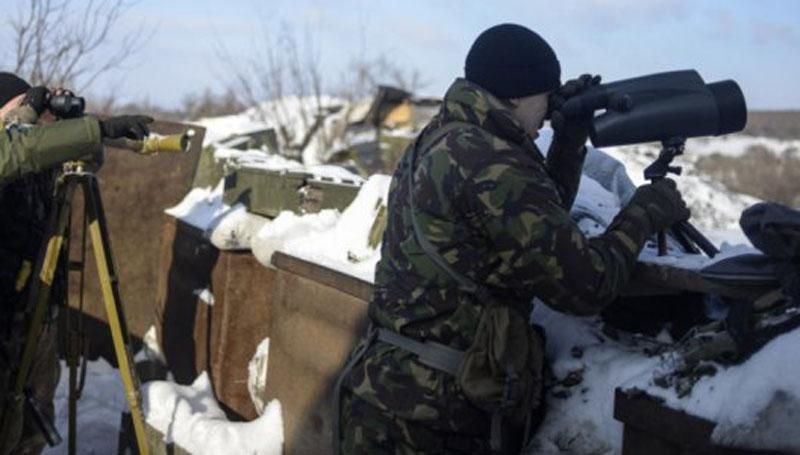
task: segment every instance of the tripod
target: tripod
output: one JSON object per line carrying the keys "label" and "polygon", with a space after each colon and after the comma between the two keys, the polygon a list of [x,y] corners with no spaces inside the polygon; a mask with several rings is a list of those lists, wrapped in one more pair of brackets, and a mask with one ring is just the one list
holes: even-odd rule
{"label": "tripod", "polygon": [[[673,159],[684,152],[686,138],[676,137],[662,142],[662,148],[657,159],[644,170],[644,178],[653,182],[663,179],[670,173],[681,175],[682,167],[671,165]],[[681,221],[670,228],[670,232],[686,251],[695,254],[702,252],[712,258],[720,252],[700,231],[687,221]],[[659,256],[667,255],[666,232],[661,230],[658,234],[658,252]]]}
{"label": "tripod", "polygon": [[[29,377],[39,336],[42,332],[54,279],[61,256],[69,243],[69,227],[71,219],[71,205],[76,187],[81,187],[84,200],[84,239],[88,227],[97,268],[107,318],[113,342],[116,358],[134,426],[139,453],[148,454],[144,421],[139,390],[140,386],[133,364],[132,348],[119,292],[118,278],[112,254],[105,215],[96,176],[85,162],[70,162],[64,164],[64,170],[56,184],[53,206],[48,220],[45,245],[40,252],[34,271],[32,286],[25,313],[30,322],[22,353],[13,376],[12,396],[23,397]],[[67,359],[70,373],[69,408],[69,454],[76,453],[77,380],[76,375],[77,358],[80,354],[76,352],[74,337],[68,334]],[[70,270],[81,270],[81,284],[83,280],[85,245],[83,245],[81,262],[70,262]],[[5,412],[0,429],[13,425]],[[45,434],[50,443],[59,437]]]}

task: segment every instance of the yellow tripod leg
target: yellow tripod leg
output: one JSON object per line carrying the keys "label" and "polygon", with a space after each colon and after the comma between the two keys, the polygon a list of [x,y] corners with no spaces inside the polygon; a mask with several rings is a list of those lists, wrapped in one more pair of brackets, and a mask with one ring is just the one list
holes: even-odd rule
{"label": "yellow tripod leg", "polygon": [[[37,262],[32,287],[26,307],[24,311],[29,319],[25,340],[18,361],[13,377],[13,389],[8,391],[13,400],[22,400],[24,390],[28,380],[36,349],[43,326],[49,302],[50,293],[56,268],[65,239],[66,226],[68,222],[69,204],[75,186],[66,182],[59,182],[55,195],[54,206],[49,216],[46,233],[47,243],[45,248],[40,252]],[[0,436],[7,437],[12,435],[14,426],[20,424],[17,420],[19,416],[12,416],[4,409],[0,409]]]}
{"label": "yellow tripod leg", "polygon": [[129,348],[129,342],[128,331],[119,297],[118,284],[113,262],[99,190],[95,178],[91,176],[89,181],[84,182],[84,191],[86,203],[89,214],[89,232],[97,266],[102,293],[119,369],[130,410],[140,454],[149,455],[143,412],[141,406],[140,390],[138,378],[134,372],[131,352]]}

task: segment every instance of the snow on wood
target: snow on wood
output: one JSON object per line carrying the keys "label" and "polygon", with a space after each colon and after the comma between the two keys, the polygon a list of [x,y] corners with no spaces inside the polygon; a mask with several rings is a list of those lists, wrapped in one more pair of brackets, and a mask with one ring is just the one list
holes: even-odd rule
{"label": "snow on wood", "polygon": [[267,337],[259,343],[253,356],[248,365],[248,380],[247,385],[250,396],[256,411],[261,415],[264,411],[266,404],[262,398],[266,389],[268,369],[269,349],[270,338]]}
{"label": "snow on wood", "polygon": [[282,454],[283,438],[283,427],[280,403],[276,399],[269,403],[258,418],[249,422],[229,422],[216,400],[207,373],[202,372],[193,384],[186,386],[167,381],[154,381],[144,384],[142,390],[143,402],[147,423],[164,435],[166,442],[173,442],[195,455],[237,454],[278,455]]}

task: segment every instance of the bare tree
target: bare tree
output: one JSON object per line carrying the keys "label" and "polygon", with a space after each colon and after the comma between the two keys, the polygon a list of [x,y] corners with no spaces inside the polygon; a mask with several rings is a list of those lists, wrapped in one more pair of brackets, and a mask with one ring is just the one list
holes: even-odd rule
{"label": "bare tree", "polygon": [[[320,54],[310,30],[306,29],[303,40],[299,41],[293,28],[285,23],[280,26],[277,36],[272,34],[264,26],[261,46],[255,49],[251,55],[243,59],[234,57],[220,42],[217,46],[220,59],[224,61],[233,75],[235,87],[246,103],[259,107],[258,111],[266,122],[274,124],[281,139],[284,151],[290,155],[299,155],[320,127],[324,118],[322,94],[323,88],[323,80],[320,65]],[[294,120],[300,120],[302,136],[291,126]],[[297,105],[291,105],[290,95],[297,98]]]}
{"label": "bare tree", "polygon": [[[123,65],[148,38],[143,26],[128,33],[118,33],[116,25],[134,3],[126,0],[89,1],[80,9],[70,8],[74,3],[52,0],[30,0],[20,3],[19,13],[8,21],[13,31],[14,72],[25,78],[32,83],[39,85],[72,87],[82,92],[102,75]],[[119,41],[110,46],[111,35]]]}
{"label": "bare tree", "polygon": [[346,72],[342,76],[338,94],[349,100],[355,100],[362,99],[374,93],[378,85],[391,85],[411,93],[415,93],[427,84],[423,80],[419,71],[415,68],[404,68],[399,64],[393,61],[384,53],[372,58],[360,56],[351,60]]}

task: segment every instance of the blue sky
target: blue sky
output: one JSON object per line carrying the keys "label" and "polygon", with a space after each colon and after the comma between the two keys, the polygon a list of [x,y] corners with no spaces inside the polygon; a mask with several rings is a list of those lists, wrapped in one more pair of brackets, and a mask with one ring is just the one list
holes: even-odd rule
{"label": "blue sky", "polygon": [[[141,0],[132,7],[121,27],[129,29],[143,22],[154,31],[148,42],[128,63],[126,71],[110,74],[98,84],[99,91],[112,90],[124,99],[145,99],[168,106],[177,105],[185,94],[209,88],[220,92],[232,83],[230,72],[218,58],[215,48],[222,42],[233,58],[244,62],[258,45],[265,29],[273,32],[286,23],[301,35],[307,30],[314,39],[323,72],[323,83],[332,88],[339,80],[349,61],[361,54],[391,56],[401,67],[418,69],[426,83],[425,94],[441,95],[453,79],[463,74],[463,60],[473,40],[484,29],[501,22],[516,22],[532,28],[549,41],[557,53],[566,77],[588,72],[600,74],[608,81],[667,70],[695,68],[709,81],[731,78],[740,83],[751,109],[800,109],[800,0],[584,0],[434,1],[406,0],[402,2],[377,1],[233,0],[224,1],[196,0]],[[7,66],[11,49],[0,44],[0,66]],[[69,4],[82,4],[85,0],[72,0]],[[7,25],[0,36],[7,36]]]}

